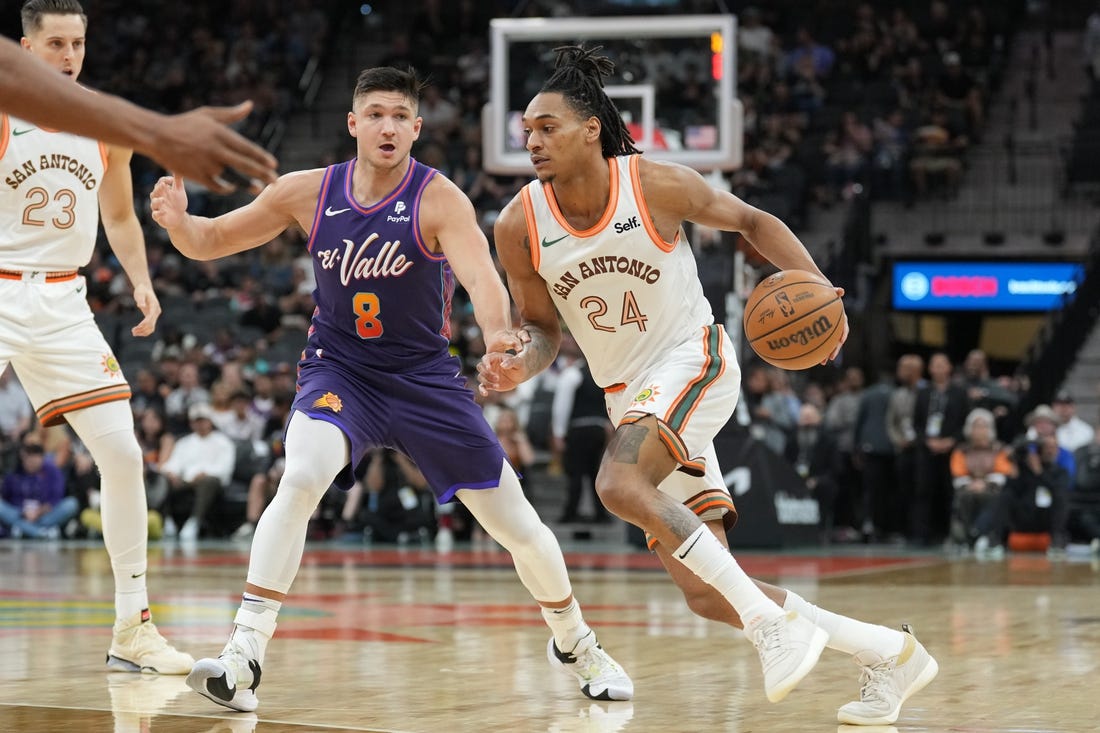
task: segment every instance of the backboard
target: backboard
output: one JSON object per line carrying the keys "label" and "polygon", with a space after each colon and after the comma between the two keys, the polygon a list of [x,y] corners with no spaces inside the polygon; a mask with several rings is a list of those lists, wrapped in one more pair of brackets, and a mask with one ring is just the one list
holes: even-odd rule
{"label": "backboard", "polygon": [[703,171],[736,169],[742,161],[742,110],[736,95],[736,17],[728,15],[707,15],[494,19],[490,24],[491,58],[490,95],[482,117],[484,168],[495,174],[527,174],[532,172],[521,121],[524,108],[553,71],[555,47],[580,43],[589,46],[599,45],[616,66],[615,77],[607,81],[605,88],[629,125],[639,148],[652,158],[678,162]]}

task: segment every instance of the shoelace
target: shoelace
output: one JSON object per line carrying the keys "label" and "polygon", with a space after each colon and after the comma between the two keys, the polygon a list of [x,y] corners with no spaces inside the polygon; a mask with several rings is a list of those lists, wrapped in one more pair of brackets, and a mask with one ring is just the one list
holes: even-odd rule
{"label": "shoelace", "polygon": [[169,646],[166,640],[158,631],[155,626],[151,621],[147,621],[138,625],[134,632],[134,638],[135,642],[140,644],[146,651],[161,651],[167,649]]}
{"label": "shoelace", "polygon": [[768,623],[754,631],[753,636],[753,642],[757,649],[762,662],[773,652],[782,647],[784,642],[784,637],[783,633],[785,626],[782,619]]}
{"label": "shoelace", "polygon": [[613,660],[597,646],[593,646],[577,657],[578,668],[585,679],[591,680],[598,677],[611,677],[620,675],[622,672],[617,663]]}
{"label": "shoelace", "polygon": [[861,684],[860,697],[861,701],[868,702],[874,701],[881,702],[887,702],[887,690],[895,665],[896,659],[891,658],[869,667],[864,667],[860,679]]}

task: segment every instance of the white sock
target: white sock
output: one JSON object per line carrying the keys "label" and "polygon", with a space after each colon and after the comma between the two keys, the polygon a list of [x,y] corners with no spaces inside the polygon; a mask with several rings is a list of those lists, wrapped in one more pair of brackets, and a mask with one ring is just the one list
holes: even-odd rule
{"label": "white sock", "polygon": [[569,651],[576,647],[577,642],[589,633],[590,629],[584,620],[577,600],[574,598],[567,607],[560,609],[552,609],[544,606],[541,610],[543,617],[552,631],[557,645],[560,650]]}
{"label": "white sock", "polygon": [[795,611],[829,633],[828,648],[850,654],[854,654],[866,650],[873,650],[884,659],[899,654],[904,644],[904,638],[902,632],[881,625],[871,624],[840,615],[819,607],[810,603],[793,591],[787,590],[783,608]]}
{"label": "white sock", "polygon": [[746,636],[751,637],[751,632],[761,624],[783,615],[783,610],[766,596],[743,570],[733,557],[706,525],[702,525],[674,551],[673,556],[704,581],[723,595],[740,615]]}
{"label": "white sock", "polygon": [[147,564],[144,556],[134,552],[129,552],[131,562],[112,562],[112,568],[115,584],[115,602],[116,618],[122,620],[129,619],[141,611],[149,607],[148,596],[146,586],[146,574]]}
{"label": "white sock", "polygon": [[130,618],[149,607],[147,591],[143,586],[141,589],[133,591],[115,591],[115,600],[116,618],[124,620]]}

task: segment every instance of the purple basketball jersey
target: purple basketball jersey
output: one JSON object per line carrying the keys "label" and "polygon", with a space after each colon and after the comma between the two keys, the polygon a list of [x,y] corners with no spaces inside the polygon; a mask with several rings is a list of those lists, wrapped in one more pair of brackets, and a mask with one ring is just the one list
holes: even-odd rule
{"label": "purple basketball jersey", "polygon": [[418,216],[422,192],[437,171],[411,159],[408,172],[393,192],[368,209],[358,204],[350,191],[355,160],[329,167],[324,176],[308,247],[313,259],[317,285],[314,294],[316,305],[306,349],[299,365],[298,390],[293,407],[315,418],[334,423],[348,436],[352,454],[351,463],[337,478],[337,486],[350,488],[353,470],[373,447],[390,447],[405,453],[416,462],[440,502],[449,501],[457,489],[496,487],[505,455],[461,375],[459,360],[449,353],[449,320],[454,277],[444,255],[433,253],[419,231]]}

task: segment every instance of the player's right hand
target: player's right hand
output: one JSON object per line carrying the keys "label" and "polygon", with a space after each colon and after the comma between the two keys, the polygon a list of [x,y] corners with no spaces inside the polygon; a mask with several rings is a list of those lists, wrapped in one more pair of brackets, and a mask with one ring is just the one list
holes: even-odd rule
{"label": "player's right hand", "polygon": [[181,226],[187,214],[187,198],[183,178],[177,175],[160,177],[150,194],[151,212],[153,220],[167,231]]}
{"label": "player's right hand", "polygon": [[214,192],[225,194],[234,191],[242,184],[257,194],[268,184],[274,182],[277,177],[277,159],[258,145],[246,139],[228,126],[248,116],[254,106],[249,100],[233,107],[201,107],[182,114],[167,117],[162,123],[158,140],[150,150],[144,151],[171,171],[202,184]]}

